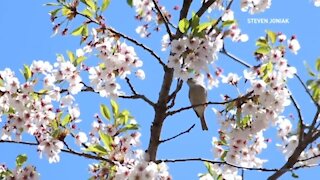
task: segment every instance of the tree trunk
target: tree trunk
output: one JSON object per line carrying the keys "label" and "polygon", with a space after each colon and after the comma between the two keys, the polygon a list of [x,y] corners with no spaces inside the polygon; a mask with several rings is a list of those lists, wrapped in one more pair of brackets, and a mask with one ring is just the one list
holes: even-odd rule
{"label": "tree trunk", "polygon": [[172,83],[173,75],[173,69],[165,68],[165,73],[163,79],[161,90],[160,89],[158,100],[154,110],[155,110],[155,114],[152,126],[151,127],[151,133],[149,142],[149,146],[147,150],[147,152],[149,155],[149,160],[151,161],[155,161],[157,156],[158,147],[160,143],[160,139],[163,123],[166,117],[167,117],[166,113],[167,109],[167,105],[169,96],[170,88]]}

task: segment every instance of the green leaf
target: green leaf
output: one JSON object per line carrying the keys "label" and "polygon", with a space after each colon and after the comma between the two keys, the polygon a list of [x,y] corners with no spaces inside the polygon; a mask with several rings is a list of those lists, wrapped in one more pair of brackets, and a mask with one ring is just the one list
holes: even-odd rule
{"label": "green leaf", "polygon": [[87,16],[92,18],[94,15],[94,13],[92,12],[93,11],[88,8],[87,8],[85,9],[81,12],[81,13]]}
{"label": "green leaf", "polygon": [[84,0],[84,3],[93,10],[96,11],[96,5],[94,1],[95,0]]}
{"label": "green leaf", "polygon": [[51,17],[55,17],[60,10],[62,9],[60,8],[53,10],[49,12],[49,13]]}
{"label": "green leaf", "polygon": [[270,61],[267,63],[262,65],[260,69],[261,73],[262,72],[261,76],[264,81],[266,81],[268,78],[270,73],[272,73],[273,69],[273,65],[271,61]]}
{"label": "green leaf", "polygon": [[189,21],[185,18],[184,18],[180,20],[178,25],[180,32],[184,33],[187,32],[188,29],[190,25]]}
{"label": "green leaf", "polygon": [[263,38],[259,38],[256,42],[256,46],[261,47],[269,47],[267,40],[266,40]]}
{"label": "green leaf", "polygon": [[111,100],[112,111],[115,118],[115,120],[118,116],[119,112],[119,107],[117,103],[113,100]]}
{"label": "green leaf", "polygon": [[101,131],[99,131],[99,135],[104,145],[107,149],[109,151],[113,150],[112,149],[113,138],[109,135],[104,133]]}
{"label": "green leaf", "polygon": [[102,155],[107,155],[108,153],[108,151],[102,146],[98,144],[94,144],[96,145],[92,145],[87,148],[86,151],[97,153],[101,154]]}
{"label": "green leaf", "polygon": [[250,124],[251,116],[250,115],[246,115],[245,117],[240,120],[238,124],[240,128],[244,128],[248,126]]}
{"label": "green leaf", "polygon": [[235,107],[236,103],[237,102],[233,101],[229,103],[226,105],[226,110],[229,111],[233,109]]}
{"label": "green leaf", "polygon": [[139,129],[139,125],[135,124],[128,124],[123,128],[126,130],[138,130]]}
{"label": "green leaf", "polygon": [[121,122],[119,123],[123,125],[127,124],[129,119],[131,118],[130,113],[128,110],[125,110],[121,112],[118,117],[120,120]]}
{"label": "green leaf", "polygon": [[292,171],[291,176],[294,178],[299,178],[299,176],[295,173]]}
{"label": "green leaf", "polygon": [[195,13],[193,11],[191,21],[191,25],[192,29],[196,29],[196,28],[199,24],[200,20],[199,16]]}
{"label": "green leaf", "polygon": [[105,118],[109,120],[111,119],[110,111],[108,107],[106,105],[102,104],[100,106],[100,111],[104,118]]}
{"label": "green leaf", "polygon": [[32,73],[28,65],[24,65],[23,74],[26,81],[27,81],[32,77]]}
{"label": "green leaf", "polygon": [[61,132],[61,130],[60,129],[56,129],[52,131],[51,132],[51,136],[56,139],[57,139]]}
{"label": "green leaf", "polygon": [[208,22],[202,23],[198,25],[197,30],[199,32],[201,32],[209,27],[213,24],[214,24],[214,21],[210,22]]}
{"label": "green leaf", "polygon": [[273,45],[275,43],[277,38],[277,34],[275,32],[268,30],[266,32],[268,36],[268,37],[271,41]]}
{"label": "green leaf", "polygon": [[62,8],[62,15],[66,17],[68,17],[72,12],[68,7],[64,6]]}
{"label": "green leaf", "polygon": [[313,77],[316,77],[316,74],[312,71],[311,67],[306,63],[308,62],[304,62],[304,64],[306,68],[309,75]]}
{"label": "green leaf", "polygon": [[88,25],[85,25],[81,33],[82,36],[87,37],[89,34]]}
{"label": "green leaf", "polygon": [[60,4],[56,3],[48,3],[44,4],[44,6],[60,6]]}
{"label": "green leaf", "polygon": [[133,0],[127,0],[127,4],[131,7],[133,7]]}
{"label": "green leaf", "polygon": [[214,176],[215,174],[213,170],[212,169],[212,164],[208,162],[204,162],[204,164],[208,172],[211,176]]}
{"label": "green leaf", "polygon": [[265,55],[269,53],[271,49],[268,47],[260,47],[254,52]]}
{"label": "green leaf", "polygon": [[87,59],[87,57],[83,56],[79,57],[78,57],[75,62],[75,66],[77,66]]}
{"label": "green leaf", "polygon": [[80,26],[71,32],[71,33],[73,36],[77,36],[82,35],[82,32],[85,26],[83,25]]}
{"label": "green leaf", "polygon": [[67,50],[67,54],[71,63],[74,63],[75,59],[75,55],[72,53],[74,52],[68,51]]}
{"label": "green leaf", "polygon": [[320,59],[319,57],[316,61],[316,66],[315,64],[316,68],[316,69],[319,73],[320,69]]}
{"label": "green leaf", "polygon": [[101,7],[101,11],[105,11],[109,5],[111,0],[103,0],[103,3]]}
{"label": "green leaf", "polygon": [[226,27],[231,25],[237,22],[234,20],[227,20],[229,21],[224,21],[222,24],[223,27]]}
{"label": "green leaf", "polygon": [[69,114],[67,114],[63,119],[61,122],[61,126],[63,126],[63,127],[67,125],[67,124],[71,122],[71,115]]}
{"label": "green leaf", "polygon": [[16,159],[16,166],[18,167],[22,167],[22,165],[26,162],[28,158],[26,154],[20,154],[22,155],[18,155]]}
{"label": "green leaf", "polygon": [[225,161],[225,158],[228,152],[229,151],[224,151],[221,157],[221,161]]}
{"label": "green leaf", "polygon": [[9,107],[8,114],[14,114],[15,113],[15,109],[13,107]]}

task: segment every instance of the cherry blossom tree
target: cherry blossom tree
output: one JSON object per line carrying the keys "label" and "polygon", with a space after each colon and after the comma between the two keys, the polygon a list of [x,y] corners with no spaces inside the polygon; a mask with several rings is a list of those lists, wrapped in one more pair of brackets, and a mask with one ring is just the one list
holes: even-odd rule
{"label": "cherry blossom tree", "polygon": [[[45,156],[50,163],[59,163],[61,153],[67,153],[79,158],[86,158],[96,160],[95,164],[89,164],[89,179],[173,179],[167,166],[171,163],[198,161],[203,162],[208,172],[199,172],[198,179],[244,179],[243,170],[272,172],[270,179],[277,179],[289,171],[295,177],[294,170],[319,166],[319,146],[316,141],[320,136],[319,122],[320,104],[320,58],[316,62],[315,68],[306,67],[310,75],[309,81],[305,82],[299,76],[296,68],[290,65],[286,57],[288,53],[297,54],[300,48],[298,38],[294,35],[288,35],[270,30],[259,32],[262,36],[256,40],[257,50],[253,53],[258,62],[252,65],[228,51],[224,41],[229,40],[235,45],[246,42],[251,35],[241,31],[241,24],[237,23],[233,5],[238,2],[243,13],[258,14],[268,10],[272,5],[270,0],[208,0],[198,1],[186,0],[175,2],[173,10],[165,7],[160,0],[127,0],[127,4],[134,11],[138,26],[133,29],[142,39],[135,39],[108,25],[104,13],[112,2],[108,0],[59,0],[45,5],[50,7],[50,19],[53,24],[53,35],[70,35],[79,37],[81,45],[75,52],[67,51],[66,55],[58,54],[55,63],[36,59],[29,65],[24,65],[21,70],[24,79],[19,79],[17,73],[8,68],[0,71],[0,122],[1,128],[0,143],[13,143],[36,147],[40,157]],[[201,106],[206,106],[214,112],[217,125],[208,129],[217,132],[217,136],[212,137],[212,159],[196,157],[176,159],[159,159],[157,155],[160,145],[189,133],[196,125],[163,140],[163,125],[168,118]],[[221,102],[208,99],[207,103],[179,107],[176,102],[184,83],[190,78],[196,80],[209,91],[220,88],[223,84],[238,91],[236,96],[223,94]],[[149,75],[144,72],[143,61],[135,49],[140,49],[151,55],[163,74],[157,101],[152,100],[144,93],[138,92],[131,79],[136,78],[143,80]],[[145,118],[151,123],[148,146],[145,150],[140,147],[139,119],[136,120],[129,110],[122,110],[116,99],[141,100],[154,111],[154,117]],[[81,130],[80,111],[75,95],[87,92],[95,93],[110,101],[110,105],[101,104],[95,115],[89,131]],[[4,164],[0,164],[0,179],[37,179],[41,177],[34,166],[25,164],[28,158],[25,153],[16,157],[16,167],[8,167]],[[261,152],[268,150],[270,139],[266,138],[265,131],[275,127],[280,141],[278,145],[286,161],[282,167],[267,168],[264,166],[267,160],[260,157]],[[316,109],[311,120],[304,119],[299,104],[286,83],[295,77],[304,89],[303,95],[311,100]],[[167,53],[165,58],[139,40],[148,39],[161,32],[165,32],[159,45],[161,50]],[[217,63],[220,56],[226,56],[242,69],[241,73],[236,72],[224,73],[225,67],[220,67]],[[290,105],[296,110],[298,122],[294,124],[283,112]],[[34,141],[24,141],[24,135],[32,136]],[[88,61],[92,58],[98,58],[99,62],[94,64]],[[314,0],[314,6],[320,6],[320,1]],[[129,93],[123,90],[123,84],[129,88]],[[245,84],[242,89],[238,88],[239,83]],[[80,147],[80,151],[75,149],[74,145]]]}

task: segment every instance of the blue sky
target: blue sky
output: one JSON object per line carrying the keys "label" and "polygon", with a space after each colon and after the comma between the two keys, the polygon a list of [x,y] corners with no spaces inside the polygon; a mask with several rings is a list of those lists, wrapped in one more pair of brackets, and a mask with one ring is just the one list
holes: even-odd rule
{"label": "blue sky", "polygon": [[[52,27],[48,13],[50,9],[41,5],[47,1],[38,1],[26,0],[18,2],[12,1],[1,1],[2,10],[0,12],[0,33],[1,51],[0,70],[9,67],[18,73],[23,64],[31,64],[33,60],[47,60],[51,62],[55,61],[56,53],[63,53],[67,50],[75,51],[79,47],[79,38],[70,36],[64,37],[60,36],[50,37],[52,33]],[[295,34],[299,40],[302,47],[297,56],[289,53],[287,57],[289,64],[296,66],[299,74],[304,81],[308,79],[303,63],[304,60],[313,65],[316,58],[320,56],[320,26],[314,25],[320,17],[320,11],[309,1],[296,1],[284,0],[282,1],[273,1],[271,8],[264,13],[253,16],[246,13],[241,12],[237,0],[234,4],[235,15],[243,32],[248,34],[250,38],[248,42],[235,44],[227,41],[226,46],[230,52],[252,64],[256,63],[252,55],[255,49],[254,43],[257,38],[264,35],[266,29],[287,34],[288,36]],[[209,132],[203,132],[200,127],[199,121],[192,110],[183,112],[166,120],[163,130],[163,138],[170,137],[188,128],[195,122],[196,126],[190,133],[172,141],[160,145],[158,159],[186,158],[193,157],[213,158],[211,150],[211,139],[218,127],[210,106],[205,114],[209,128]],[[88,179],[88,164],[94,161],[61,153],[61,162],[57,164],[49,164],[46,158],[40,159],[35,148],[22,145],[16,145],[0,144],[1,151],[0,156],[0,163],[5,162],[12,168],[16,157],[19,153],[27,153],[29,157],[28,163],[36,165],[43,180],[60,179]],[[135,38],[153,48],[165,60],[169,54],[160,52],[160,42],[163,31],[158,34],[154,34],[148,39],[140,39],[134,30],[138,24],[133,18],[134,10],[129,8],[124,1],[112,1],[110,6],[106,13],[106,22],[118,30]],[[143,93],[155,101],[159,91],[163,73],[156,60],[139,48],[134,48],[144,63],[144,69],[146,73],[146,78],[143,82],[132,76],[132,81],[138,92]],[[136,119],[141,126],[142,140],[142,149],[147,147],[150,134],[149,130],[153,115],[152,109],[140,100],[125,100],[119,99],[121,109],[128,109]],[[99,104],[104,103],[109,105],[109,101],[94,94],[85,93],[77,96],[77,101],[81,110],[81,118],[84,122],[82,127],[86,129],[92,122],[94,113],[99,112]],[[206,171],[202,162],[191,162],[189,163],[181,163],[169,164],[170,171],[174,179],[196,179],[198,173]],[[275,129],[271,129],[265,136],[274,139],[269,145],[271,147],[259,156],[270,160],[265,167],[281,167],[285,159],[275,147],[275,143],[280,142],[275,135]],[[312,104],[297,80],[289,80],[289,86],[302,108],[302,112],[306,119],[310,119],[314,111]],[[248,24],[248,18],[289,18],[289,24]],[[233,62],[221,54],[217,63],[225,68],[225,72],[242,72],[243,67]],[[187,87],[185,84],[177,100],[176,108],[189,105],[187,97]],[[308,179],[320,175],[316,168],[305,170],[300,170],[296,173],[303,179]],[[219,101],[221,92],[235,92],[233,88],[226,89],[214,89],[209,92],[209,99]],[[270,173],[254,172],[245,171],[246,179],[266,178]],[[283,115],[295,114],[294,108],[288,108]],[[169,1],[159,1],[168,4],[167,8],[171,11],[174,5]],[[128,87],[122,83],[123,90],[130,94]],[[289,172],[283,179],[291,179]],[[78,26],[77,22],[73,22],[72,27]],[[98,61],[92,58],[90,64]],[[181,1],[175,1],[180,6]]]}

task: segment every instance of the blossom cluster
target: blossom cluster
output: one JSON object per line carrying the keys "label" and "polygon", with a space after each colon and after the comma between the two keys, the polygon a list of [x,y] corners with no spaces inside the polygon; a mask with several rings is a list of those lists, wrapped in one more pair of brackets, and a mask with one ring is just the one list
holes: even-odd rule
{"label": "blossom cluster", "polygon": [[[260,54],[259,59],[262,64],[244,71],[244,78],[249,82],[251,87],[247,90],[246,95],[233,102],[229,103],[226,109],[221,111],[213,109],[217,116],[218,121],[221,125],[219,131],[219,138],[214,137],[212,141],[214,157],[222,160],[228,163],[241,167],[254,168],[258,168],[262,167],[266,160],[261,159],[257,156],[267,147],[268,138],[267,140],[262,133],[272,125],[278,126],[278,134],[286,143],[282,144],[283,152],[289,157],[295,148],[294,142],[297,143],[297,136],[287,137],[291,131],[292,126],[290,121],[281,115],[286,107],[290,104],[290,93],[286,86],[287,79],[292,78],[296,71],[295,67],[290,67],[284,57],[284,49],[270,46],[271,50],[268,53]],[[221,175],[225,179],[242,179],[238,174],[238,169],[227,165],[215,165],[214,171],[217,175]],[[288,40],[288,48],[297,54],[299,44],[295,37]],[[239,77],[230,73],[224,81],[233,85],[239,81]],[[280,43],[284,42],[284,35],[279,33],[276,37]],[[294,44],[292,47],[292,40],[294,40]]]}
{"label": "blossom cluster", "polygon": [[[26,68],[24,74],[30,74],[25,76],[27,81],[22,84],[10,69],[6,69],[0,72],[1,87],[0,106],[0,110],[1,114],[4,118],[4,125],[1,130],[1,140],[11,140],[14,133],[17,141],[21,141],[23,132],[35,137],[38,143],[38,150],[41,158],[44,153],[47,156],[50,163],[56,163],[60,161],[60,154],[65,145],[65,137],[74,133],[75,143],[82,147],[86,147],[86,151],[97,153],[97,151],[103,149],[101,157],[113,161],[112,166],[103,161],[98,165],[92,165],[90,169],[94,173],[96,178],[106,177],[111,177],[112,172],[114,177],[122,179],[121,177],[129,179],[136,177],[141,177],[159,179],[171,179],[167,166],[164,163],[158,164],[148,161],[147,155],[143,155],[142,150],[132,149],[139,145],[141,133],[137,132],[128,133],[130,130],[134,130],[139,127],[127,110],[119,112],[118,107],[115,102],[112,102],[114,119],[113,123],[106,124],[97,116],[97,120],[92,123],[92,129],[88,136],[77,128],[77,123],[80,122],[80,110],[78,106],[75,102],[74,94],[81,90],[70,89],[71,84],[82,80],[73,81],[75,76],[79,74],[78,68],[68,61],[59,56],[58,61],[53,67],[49,62],[38,61],[34,61],[30,68]],[[28,168],[24,169],[18,169],[15,173],[17,177],[24,176],[31,176],[33,171]],[[105,118],[111,119],[107,109],[103,114]],[[109,168],[108,173],[103,175],[105,168]],[[60,89],[61,84],[66,85],[66,89]],[[44,79],[42,86],[39,82],[43,82],[40,79]],[[100,145],[103,141],[104,146]]]}
{"label": "blossom cluster", "polygon": [[[74,76],[70,74],[75,72],[74,66],[66,62],[62,62],[54,68],[50,63],[41,61],[34,61],[30,68],[26,71],[31,73],[31,77],[25,82],[21,83],[15,75],[10,69],[5,69],[4,71],[0,71],[0,77],[2,84],[1,88],[0,107],[1,115],[5,117],[7,120],[1,130],[0,138],[3,140],[11,140],[14,134],[17,141],[20,141],[24,132],[31,135],[35,136],[39,144],[38,149],[41,155],[43,153],[48,154],[49,162],[58,162],[60,150],[63,148],[63,143],[59,140],[55,138],[53,133],[54,129],[52,123],[59,118],[59,112],[63,113],[64,109],[72,116],[72,120],[76,120],[80,114],[79,110],[77,106],[73,106],[71,102],[66,100],[69,97],[73,95],[69,95],[61,97],[61,89],[53,83],[63,79],[59,79],[60,76],[64,76],[65,80],[71,82],[69,87],[70,93],[75,93],[80,90],[75,90],[71,87],[73,82],[70,81]],[[43,85],[41,90],[36,90],[42,86],[38,83],[43,75]],[[56,101],[60,104],[58,108],[53,107]],[[60,75],[61,72],[65,75]]]}
{"label": "blossom cluster", "polygon": [[[89,171],[93,174],[92,179],[159,179],[168,179],[166,180],[172,179],[168,171],[168,168],[165,163],[156,164],[156,163],[148,161],[148,155],[142,150],[136,149],[140,142],[140,138],[141,134],[138,132],[131,132],[131,133],[123,131],[125,128],[137,126],[136,122],[133,118],[127,124],[120,122],[119,118],[116,118],[115,122],[106,124],[101,120],[99,116],[96,116],[97,120],[92,123],[92,129],[89,134],[89,140],[86,144],[89,148],[90,151],[91,147],[95,147],[102,142],[107,149],[106,153],[104,153],[102,157],[110,160],[114,163],[108,163],[102,162],[95,164],[89,165]],[[101,132],[106,132],[105,137],[109,137],[108,145],[103,139]]]}
{"label": "blossom cluster", "polygon": [[188,38],[182,38],[171,41],[171,54],[168,61],[168,67],[173,68],[175,76],[181,78],[185,80],[189,78],[190,71],[195,71],[195,74],[199,74],[203,72],[209,73],[209,69],[208,65],[213,63],[217,58],[217,54],[221,49],[223,45],[222,35],[217,36],[219,37],[213,38],[203,39],[198,37]]}
{"label": "blossom cluster", "polygon": [[[160,14],[156,13],[155,12],[155,7],[154,2],[153,2],[149,0],[133,0],[133,5],[135,9],[136,13],[136,19],[140,21],[142,21],[146,24],[141,25],[136,28],[136,33],[138,33],[142,38],[149,37],[151,33],[150,32],[150,24],[151,22],[155,22],[156,23],[156,27],[154,28],[157,32],[159,29],[159,25],[163,23],[163,20]],[[171,15],[169,13],[165,8],[164,6],[159,6],[159,8],[163,16],[167,17],[165,18],[170,18]]]}
{"label": "blossom cluster", "polygon": [[[102,97],[116,97],[124,93],[120,91],[120,85],[116,82],[116,78],[119,77],[123,79],[128,76],[131,72],[133,68],[138,68],[142,66],[143,62],[139,59],[132,46],[130,46],[125,43],[121,43],[111,32],[99,33],[94,29],[92,31],[93,36],[93,40],[84,49],[85,52],[90,52],[94,50],[98,51],[98,56],[102,62],[97,66],[88,68],[90,82],[94,90],[99,93]],[[145,78],[144,70],[138,69],[135,74],[141,79]]]}
{"label": "blossom cluster", "polygon": [[[186,37],[175,39],[170,42],[168,36],[164,36],[162,40],[162,49],[165,50],[170,44],[171,50],[167,66],[174,69],[174,76],[181,79],[186,80],[189,78],[206,77],[208,81],[207,87],[210,89],[214,86],[217,87],[219,83],[218,79],[221,73],[221,69],[217,67],[214,62],[218,59],[218,53],[222,50],[225,37],[229,38],[233,41],[238,42],[244,42],[248,40],[247,35],[241,33],[241,31],[236,24],[232,24],[224,33],[219,33],[214,30],[207,35],[203,38],[199,37]],[[210,66],[216,68],[215,78],[210,72]]]}
{"label": "blossom cluster", "polygon": [[[217,1],[213,1],[215,2],[209,7],[207,12],[210,13],[214,10],[221,10],[219,11],[224,10],[225,10],[224,6],[223,5],[223,0],[215,0]],[[205,0],[206,3],[208,0]]]}
{"label": "blossom cluster", "polygon": [[271,5],[271,0],[241,0],[241,10],[245,12],[249,11],[250,14],[254,14],[258,13],[263,12],[267,9],[269,9]]}
{"label": "blossom cluster", "polygon": [[12,180],[17,179],[33,180],[37,180],[40,179],[40,174],[37,172],[35,167],[33,166],[26,166],[22,168],[23,167],[16,167],[15,169],[11,170],[8,169],[5,164],[0,164],[0,179]]}

